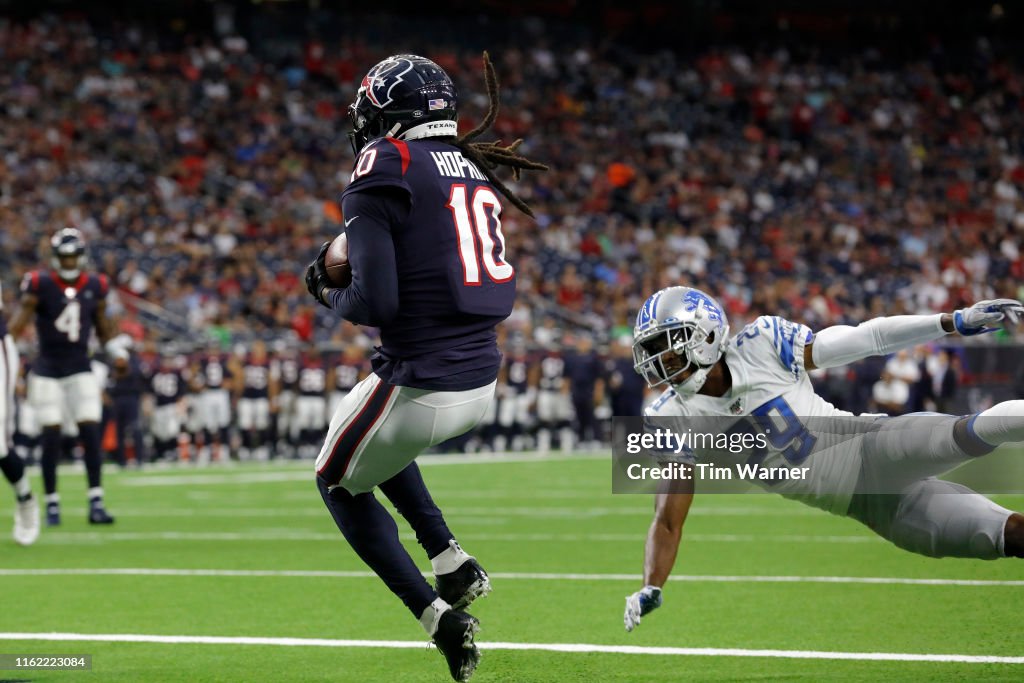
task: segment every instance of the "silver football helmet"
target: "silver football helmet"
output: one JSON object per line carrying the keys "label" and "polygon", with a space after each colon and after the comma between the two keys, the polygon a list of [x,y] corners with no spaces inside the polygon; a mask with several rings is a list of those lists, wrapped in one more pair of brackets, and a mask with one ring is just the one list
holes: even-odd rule
{"label": "silver football helmet", "polygon": [[[723,308],[715,299],[698,289],[682,286],[675,286],[661,290],[648,298],[638,313],[634,329],[633,353],[635,369],[652,388],[668,383],[681,395],[688,396],[696,394],[704,384],[711,369],[724,353],[729,339],[729,323]],[[683,377],[685,372],[692,369],[691,373]]]}

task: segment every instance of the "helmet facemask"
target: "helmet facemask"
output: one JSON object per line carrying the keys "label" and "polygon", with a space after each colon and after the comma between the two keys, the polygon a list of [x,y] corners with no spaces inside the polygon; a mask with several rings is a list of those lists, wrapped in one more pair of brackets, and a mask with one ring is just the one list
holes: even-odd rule
{"label": "helmet facemask", "polygon": [[688,396],[695,394],[702,388],[712,367],[720,360],[728,345],[729,335],[728,319],[720,304],[707,294],[697,289],[683,286],[672,286],[659,291],[649,297],[639,311],[634,329],[634,368],[653,388],[669,383],[677,393]]}
{"label": "helmet facemask", "polygon": [[85,254],[85,249],[78,230],[73,228],[65,228],[56,234],[51,240],[52,255],[51,260],[51,266],[64,281],[71,281],[77,279],[80,275],[84,264]]}
{"label": "helmet facemask", "polygon": [[[634,368],[647,382],[652,388],[670,383],[676,390],[686,394],[695,394],[701,389],[712,365],[703,364],[694,358],[694,351],[706,342],[713,342],[707,331],[695,323],[689,322],[665,329],[654,330],[651,334],[639,338],[633,345]],[[690,373],[683,377],[691,369]]]}

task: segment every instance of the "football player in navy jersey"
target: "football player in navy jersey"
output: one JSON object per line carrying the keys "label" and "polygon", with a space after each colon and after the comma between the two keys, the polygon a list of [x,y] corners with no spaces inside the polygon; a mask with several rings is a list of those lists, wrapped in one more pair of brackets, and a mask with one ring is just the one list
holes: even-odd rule
{"label": "football player in navy jersey", "polygon": [[242,437],[242,445],[239,455],[243,461],[254,457],[259,460],[267,460],[270,456],[270,438],[271,406],[276,401],[278,389],[278,366],[271,362],[264,342],[258,339],[253,342],[250,350],[244,361],[236,386],[238,397],[237,425]]}
{"label": "football player in navy jersey", "polygon": [[59,496],[57,492],[57,466],[61,445],[61,426],[64,410],[69,410],[72,422],[77,423],[84,453],[88,484],[89,511],[88,520],[90,524],[111,524],[114,520],[105,509],[101,484],[102,457],[100,420],[102,409],[101,387],[91,370],[88,346],[94,328],[108,355],[114,359],[127,357],[127,352],[106,311],[106,301],[109,285],[104,275],[83,272],[85,245],[79,230],[69,227],[58,231],[51,240],[52,270],[32,270],[23,278],[20,308],[11,322],[10,332],[16,338],[34,318],[39,347],[39,354],[28,380],[28,397],[41,427],[42,467],[46,500],[46,520],[49,527],[60,524]]}
{"label": "football player in navy jersey", "polygon": [[279,390],[275,407],[276,413],[272,425],[274,433],[271,439],[279,456],[297,457],[299,446],[297,436],[294,432],[295,406],[299,377],[300,361],[295,349],[284,343],[278,343],[275,349],[275,363],[279,377]]}
{"label": "football player in navy jersey", "polygon": [[298,373],[297,392],[292,423],[293,437],[298,446],[298,458],[313,458],[318,452],[319,437],[328,421],[327,408],[327,393],[329,369],[318,347],[314,345],[310,345],[301,352]]}
{"label": "football player in navy jersey", "polygon": [[168,350],[162,352],[156,369],[149,378],[149,388],[153,398],[153,407],[151,423],[151,430],[154,441],[154,458],[176,459],[179,436],[181,432],[186,383],[180,364],[187,361]]}
{"label": "football player in navy jersey", "polygon": [[3,307],[2,291],[0,294],[0,471],[12,486],[16,497],[15,518],[13,538],[19,545],[30,545],[38,538],[40,525],[38,503],[31,491],[29,479],[25,474],[25,465],[23,459],[12,449],[12,438],[14,429],[15,389],[18,380],[19,366],[19,353],[13,339],[8,333]]}
{"label": "football player in navy jersey", "polygon": [[525,443],[525,434],[530,421],[530,408],[536,396],[536,374],[532,370],[533,364],[524,340],[521,336],[514,336],[511,342],[509,353],[504,362],[499,378],[499,391],[503,396],[498,408],[497,415],[501,431],[495,451],[503,451],[508,446],[514,451],[523,450]]}
{"label": "football player in navy jersey", "polygon": [[237,361],[222,352],[219,341],[211,340],[205,353],[201,355],[199,362],[199,371],[202,375],[202,388],[195,399],[198,413],[198,423],[202,429],[203,444],[199,449],[199,463],[207,463],[211,459],[222,461],[229,458],[231,444],[230,431],[232,416],[232,403],[229,389],[239,372]]}
{"label": "football player in navy jersey", "polygon": [[[491,106],[481,126],[460,138],[456,121],[458,98],[453,82],[436,63],[415,55],[394,55],[374,66],[364,78],[349,111],[354,130],[350,136],[357,156],[351,182],[342,195],[352,277],[350,286],[335,289],[325,273],[326,243],[306,274],[307,289],[320,302],[351,323],[379,328],[381,345],[372,359],[373,372],[345,397],[332,417],[325,443],[316,462],[318,487],[337,525],[353,548],[412,612],[443,653],[455,680],[468,680],[480,657],[473,640],[480,622],[461,610],[491,587],[480,565],[460,548],[426,488],[414,460],[424,449],[470,430],[479,423],[493,397],[501,356],[497,348],[495,326],[511,313],[515,295],[515,270],[507,260],[501,226],[502,196],[530,216],[532,211],[493,175],[498,164],[511,167],[516,178],[521,170],[546,168],[515,153],[520,141],[508,145],[470,142],[489,128],[497,114],[497,79],[486,53],[484,59]],[[378,486],[410,524],[432,564],[437,583],[432,589],[401,544],[394,520],[371,492]]]}
{"label": "football player in navy jersey", "polygon": [[575,420],[577,442],[582,449],[597,450],[600,446],[601,435],[594,408],[602,403],[604,392],[604,363],[594,348],[593,340],[590,333],[584,331],[575,339],[575,347],[564,358],[564,375],[568,382]]}

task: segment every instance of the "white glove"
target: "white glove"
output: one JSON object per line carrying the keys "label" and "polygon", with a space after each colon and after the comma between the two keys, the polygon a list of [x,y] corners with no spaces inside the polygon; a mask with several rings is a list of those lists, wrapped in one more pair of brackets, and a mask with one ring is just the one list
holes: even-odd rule
{"label": "white glove", "polygon": [[132,338],[126,334],[120,334],[107,341],[104,348],[105,351],[112,360],[123,360],[128,358],[130,349],[132,345]]}
{"label": "white glove", "polygon": [[1024,315],[1024,305],[1019,301],[1011,299],[983,300],[967,308],[961,309],[954,313],[954,327],[961,336],[971,336],[996,331],[999,327],[989,327],[1006,319],[1016,325]]}
{"label": "white glove", "polygon": [[641,617],[651,612],[662,604],[661,588],[646,585],[643,589],[627,597],[624,618],[625,627],[627,632],[631,632],[641,621]]}

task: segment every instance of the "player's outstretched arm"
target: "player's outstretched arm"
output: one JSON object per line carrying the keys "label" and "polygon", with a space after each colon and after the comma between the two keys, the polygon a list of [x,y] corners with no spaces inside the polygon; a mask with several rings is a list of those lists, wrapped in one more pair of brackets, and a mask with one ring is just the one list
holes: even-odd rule
{"label": "player's outstretched arm", "polygon": [[693,480],[681,480],[674,482],[664,482],[656,495],[655,506],[655,515],[648,532],[645,548],[644,573],[644,588],[626,598],[624,624],[627,631],[632,631],[640,622],[642,617],[662,605],[661,590],[675,564],[683,526],[693,499]]}
{"label": "player's outstretched arm", "polygon": [[840,325],[827,328],[815,334],[814,339],[804,347],[804,364],[808,370],[841,366],[867,357],[886,354],[938,339],[954,332],[966,337],[994,331],[999,328],[994,326],[1005,320],[1017,325],[1024,315],[1024,304],[1011,298],[982,301],[953,313],[926,315],[905,315],[874,318],[855,327]]}

